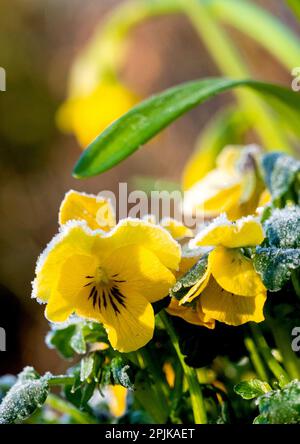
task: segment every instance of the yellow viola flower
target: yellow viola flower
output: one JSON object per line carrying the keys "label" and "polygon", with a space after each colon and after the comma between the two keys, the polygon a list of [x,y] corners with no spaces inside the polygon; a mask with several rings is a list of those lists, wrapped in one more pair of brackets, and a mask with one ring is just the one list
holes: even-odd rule
{"label": "yellow viola flower", "polygon": [[70,190],[65,196],[61,204],[59,212],[59,224],[63,225],[71,220],[85,220],[90,229],[101,229],[105,231],[108,231],[116,225],[115,213],[110,201],[103,197],[76,191]]}
{"label": "yellow viola flower", "polygon": [[[185,238],[189,238],[193,237],[193,231],[182,223],[175,219],[170,217],[164,217],[164,218],[160,220],[159,225],[166,229],[171,235],[174,239],[179,240],[181,240]],[[148,214],[143,217],[143,221],[144,219],[150,223],[155,224],[157,223],[156,216],[152,214]]]}
{"label": "yellow viola flower", "polygon": [[[172,304],[168,309],[171,313],[182,317],[192,323],[213,327],[213,320],[236,326],[250,321],[259,322],[264,321],[263,309],[267,292],[259,276],[256,272],[250,259],[244,256],[240,248],[258,245],[264,240],[264,234],[261,224],[253,217],[243,218],[234,223],[230,222],[224,214],[216,219],[207,227],[198,234],[192,242],[192,245],[197,247],[210,246],[211,250],[208,254],[206,269],[201,278],[189,288],[179,302],[172,299]],[[187,308],[179,314],[178,306]]]}
{"label": "yellow viola flower", "polygon": [[188,189],[185,192],[183,207],[184,212],[192,214],[198,212],[208,217],[215,217],[225,211],[230,220],[235,220],[243,216],[254,214],[262,191],[262,185],[257,176],[254,159],[258,152],[258,148],[251,146],[247,147],[229,146],[222,150],[216,161],[216,168],[211,171],[200,180],[196,182]]}
{"label": "yellow viola flower", "polygon": [[127,402],[127,396],[128,390],[124,387],[120,385],[112,385],[107,387],[107,394],[106,398],[107,400],[110,413],[115,417],[119,417],[123,416],[126,412]]}
{"label": "yellow viola flower", "polygon": [[154,328],[154,313],[151,303],[164,298],[175,281],[173,271],[179,267],[181,251],[179,244],[162,228],[137,219],[124,219],[107,233],[101,230],[91,230],[84,221],[71,221],[62,226],[60,234],[56,235],[39,258],[36,269],[36,277],[33,283],[33,297],[47,304],[45,314],[48,320],[54,322],[64,322],[74,313],[80,317],[102,323],[106,329],[112,347],[122,352],[130,352],[142,347],[152,339]]}
{"label": "yellow viola flower", "polygon": [[209,317],[203,312],[200,301],[199,297],[195,304],[185,305],[180,305],[179,301],[174,298],[172,298],[170,303],[166,310],[170,315],[179,317],[183,319],[188,323],[209,328],[210,329],[215,328],[215,320]]}
{"label": "yellow viola flower", "polygon": [[86,94],[70,97],[60,108],[57,115],[57,123],[60,129],[65,132],[70,132],[75,134],[80,145],[84,148],[90,143],[108,126],[114,121],[120,117],[136,104],[137,98],[134,94],[121,84],[117,82],[102,82],[91,92]]}

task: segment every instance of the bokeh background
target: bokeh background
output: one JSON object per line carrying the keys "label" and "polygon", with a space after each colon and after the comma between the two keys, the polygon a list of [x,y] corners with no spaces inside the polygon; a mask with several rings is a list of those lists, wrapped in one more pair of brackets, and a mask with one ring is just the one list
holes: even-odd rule
{"label": "bokeh background", "polygon": [[[178,182],[185,162],[193,149],[196,138],[207,121],[224,103],[233,99],[230,94],[219,97],[183,117],[147,146],[110,171],[96,178],[80,181],[72,178],[71,171],[81,151],[75,137],[62,134],[56,127],[55,116],[57,109],[66,96],[68,75],[72,61],[91,36],[95,27],[123,0],[0,0],[0,65],[7,71],[7,92],[0,92],[0,326],[5,328],[7,333],[7,351],[0,353],[0,375],[9,372],[18,372],[25,365],[31,364],[39,371],[61,372],[64,366],[54,351],[48,350],[43,341],[49,326],[43,315],[43,308],[30,298],[36,260],[41,250],[57,231],[57,216],[59,205],[64,195],[70,188],[96,193],[101,190],[117,191],[118,182],[130,182],[136,174]],[[187,19],[177,14],[150,20],[138,26],[131,34],[128,55],[120,73],[123,82],[142,98],[183,81],[220,74]],[[290,85],[292,76],[256,43],[232,29],[228,29],[257,78]],[[271,11],[299,35],[299,27],[282,0],[253,1]]]}

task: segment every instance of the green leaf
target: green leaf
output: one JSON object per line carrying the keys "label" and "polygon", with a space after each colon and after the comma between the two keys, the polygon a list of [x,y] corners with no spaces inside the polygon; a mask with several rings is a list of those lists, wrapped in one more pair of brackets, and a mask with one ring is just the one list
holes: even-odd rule
{"label": "green leaf", "polygon": [[[204,0],[204,2],[212,13],[220,20],[233,27],[257,42],[261,45],[284,65],[289,70],[298,65],[300,53],[299,37],[289,26],[265,9],[256,4],[256,2],[244,0],[228,0],[224,1],[216,0]],[[299,0],[287,0],[292,6],[300,11]]]}
{"label": "green leaf", "polygon": [[264,156],[262,160],[262,168],[265,182],[275,202],[282,198],[294,198],[295,203],[299,203],[300,162],[296,159],[285,154],[279,153],[271,153]]}
{"label": "green leaf", "polygon": [[300,268],[300,208],[296,206],[288,206],[283,209],[274,209],[269,217],[264,223],[264,229],[266,234],[266,238],[262,247],[257,247],[253,256],[253,261],[256,271],[260,274],[265,285],[270,291],[279,291],[290,278],[292,271]]}
{"label": "green leaf", "polygon": [[274,209],[271,215],[264,224],[264,228],[269,245],[280,248],[295,248],[300,247],[300,208],[297,206],[292,206],[281,209]]}
{"label": "green leaf", "polygon": [[88,380],[92,376],[94,368],[95,358],[95,353],[90,353],[81,360],[80,380],[83,382],[83,381]]}
{"label": "green leaf", "polygon": [[135,370],[132,365],[129,365],[129,362],[124,360],[122,357],[116,357],[112,359],[111,364],[111,371],[114,383],[119,384],[128,389],[133,390],[134,388]]}
{"label": "green leaf", "polygon": [[13,385],[4,398],[0,406],[0,424],[9,424],[26,420],[29,417],[35,412],[37,408],[41,407],[45,402],[49,392],[49,387],[47,382],[47,378],[40,378],[39,376],[32,367],[26,367],[18,376],[17,382]]}
{"label": "green leaf", "polygon": [[270,391],[271,391],[271,389],[270,385],[266,382],[261,381],[257,379],[253,379],[248,381],[243,381],[234,386],[234,391],[244,399],[253,399],[266,393]]}
{"label": "green leaf", "polygon": [[46,342],[49,348],[56,348],[59,353],[66,359],[74,357],[74,352],[78,354],[85,354],[86,352],[88,343],[103,342],[107,342],[107,335],[102,325],[98,323],[88,321],[86,322],[76,322],[63,328],[59,327],[52,327],[52,330],[46,335]]}
{"label": "green leaf", "polygon": [[278,99],[285,102],[298,113],[300,108],[300,96],[291,90],[276,85],[250,80],[234,80],[223,78],[211,78],[186,83],[169,89],[142,102],[112,124],[100,135],[96,138],[82,154],[73,171],[74,177],[79,178],[90,177],[102,173],[120,162],[132,153],[183,114],[214,96],[220,93],[228,91],[234,88],[243,86]]}
{"label": "green leaf", "polygon": [[46,343],[48,347],[52,349],[55,348],[59,352],[61,356],[67,359],[74,357],[74,350],[70,343],[71,340],[76,330],[76,326],[73,324],[65,328],[55,328],[49,332],[46,337]]}
{"label": "green leaf", "polygon": [[258,398],[258,405],[260,414],[254,421],[255,424],[300,424],[300,383],[298,380],[294,380],[282,389],[272,391]]}
{"label": "green leaf", "polygon": [[170,296],[174,297],[179,300],[188,292],[190,288],[194,285],[202,278],[206,271],[207,267],[208,259],[208,255],[204,255],[206,256],[201,257],[195,265],[183,276],[178,280],[170,291]]}
{"label": "green leaf", "polygon": [[82,326],[77,326],[74,333],[72,335],[70,339],[70,346],[74,352],[75,351],[78,354],[85,354],[87,349],[86,344],[85,338],[83,332],[83,328],[80,327]]}
{"label": "green leaf", "polygon": [[287,249],[272,247],[257,247],[253,258],[253,262],[255,269],[260,275],[265,286],[271,291],[279,291],[290,278],[292,271],[298,269],[300,266],[300,248],[293,249],[288,247]]}

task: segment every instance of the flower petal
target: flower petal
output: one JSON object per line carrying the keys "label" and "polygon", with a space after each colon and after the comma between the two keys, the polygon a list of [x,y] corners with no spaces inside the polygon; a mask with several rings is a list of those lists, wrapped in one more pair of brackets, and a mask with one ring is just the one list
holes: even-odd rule
{"label": "flower petal", "polygon": [[179,302],[174,298],[172,298],[170,303],[166,310],[170,315],[179,317],[183,319],[187,322],[195,325],[204,326],[212,330],[215,326],[215,321],[212,319],[208,319],[208,317],[203,313],[201,305],[198,302],[195,307],[179,305]]}
{"label": "flower petal", "polygon": [[114,251],[113,254],[106,258],[103,265],[106,270],[112,270],[112,274],[117,274],[117,280],[123,281],[117,284],[121,293],[129,297],[132,292],[135,294],[139,293],[150,302],[155,302],[163,298],[168,295],[170,288],[175,284],[175,278],[172,272],[162,264],[155,254],[146,248],[139,246],[132,246],[129,251],[127,246]]}
{"label": "flower petal", "polygon": [[168,231],[174,239],[178,240],[187,237],[193,237],[193,231],[180,222],[172,218],[164,218],[160,221],[160,225]]}
{"label": "flower petal", "polygon": [[181,250],[180,246],[171,236],[166,230],[161,227],[139,219],[134,219],[128,218],[120,221],[117,226],[110,231],[106,236],[101,239],[98,239],[98,248],[100,253],[103,248],[108,249],[112,251],[125,246],[129,249],[131,245],[138,245],[146,248],[154,253],[161,262],[162,264],[171,269],[177,270],[179,266],[181,255]]}
{"label": "flower petal", "polygon": [[83,253],[88,254],[91,252],[94,241],[94,236],[89,233],[85,224],[80,222],[75,222],[73,223],[69,223],[63,227],[62,231],[55,236],[40,256],[37,262],[36,271],[36,277],[33,283],[33,291],[32,296],[44,302],[48,300],[53,289],[56,285],[60,269],[66,258],[75,254]]}
{"label": "flower petal", "polygon": [[220,246],[211,252],[209,258],[212,275],[221,287],[225,290],[231,293],[242,296],[252,297],[266,291],[260,277],[255,271],[251,260],[245,257],[239,250],[229,249]]}
{"label": "flower petal", "polygon": [[265,291],[258,294],[254,297],[245,298],[245,297],[230,293],[221,288],[213,278],[200,297],[201,305],[203,311],[208,317],[227,324],[237,326],[251,321],[254,322],[260,322],[264,320],[263,308],[266,298],[266,293]]}
{"label": "flower petal", "polygon": [[[57,284],[52,292],[45,312],[47,319],[53,322],[62,322],[66,321],[70,314],[75,311],[77,306],[83,303],[89,304],[89,294],[91,290],[90,280],[89,276],[95,275],[95,271],[98,263],[93,256],[74,254],[66,258],[60,269],[58,278],[56,279]],[[97,320],[103,321],[98,318]]]}
{"label": "flower petal", "polygon": [[102,229],[106,231],[110,230],[116,223],[114,211],[110,202],[110,201],[102,197],[90,194],[83,193],[72,190],[70,190],[66,195],[60,206],[59,217],[59,222],[61,226],[70,220],[85,220],[91,229]]}
{"label": "flower petal", "polygon": [[221,215],[205,228],[199,232],[193,241],[193,245],[198,246],[216,246],[221,245],[230,248],[259,245],[264,240],[264,232],[262,226],[258,220],[251,216],[242,218],[235,222],[230,222],[224,214]]}

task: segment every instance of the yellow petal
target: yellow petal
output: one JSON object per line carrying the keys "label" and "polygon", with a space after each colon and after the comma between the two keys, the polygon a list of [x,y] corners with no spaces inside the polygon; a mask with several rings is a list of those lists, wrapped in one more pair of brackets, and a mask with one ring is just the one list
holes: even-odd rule
{"label": "yellow petal", "polygon": [[129,248],[123,247],[114,251],[112,254],[103,261],[103,267],[108,270],[111,270],[111,274],[118,275],[117,280],[123,281],[118,284],[121,293],[130,297],[131,293],[135,294],[139,293],[150,302],[155,302],[167,296],[171,287],[175,284],[175,278],[172,272],[160,262],[156,255],[146,248],[139,246],[133,246]]}
{"label": "yellow petal", "polygon": [[241,296],[252,297],[265,291],[265,288],[259,276],[254,269],[252,261],[244,256],[239,250],[229,249],[222,247],[218,247],[210,253],[210,262],[212,275],[221,287],[227,291]]}
{"label": "yellow petal", "polygon": [[203,178],[210,171],[214,169],[215,163],[215,158],[214,153],[207,149],[201,149],[196,151],[196,152],[192,154],[184,168],[183,176],[182,181],[183,185],[183,189],[186,190],[190,189],[193,185]]}
{"label": "yellow petal", "polygon": [[258,207],[262,207],[270,203],[272,198],[270,193],[266,188],[261,194],[259,199],[258,206]]}
{"label": "yellow petal", "polygon": [[165,218],[160,221],[160,225],[168,231],[174,239],[178,240],[187,237],[193,237],[193,231],[180,222],[172,218]]}
{"label": "yellow petal", "polygon": [[32,296],[42,301],[46,302],[49,298],[52,291],[55,287],[59,276],[60,269],[67,257],[77,253],[90,253],[94,242],[94,236],[90,234],[83,223],[69,223],[63,227],[62,231],[53,238],[39,258],[37,262],[36,271],[36,277],[33,283],[33,291]]}
{"label": "yellow petal", "polygon": [[59,217],[59,222],[61,226],[70,220],[85,220],[88,225],[91,229],[102,229],[106,231],[110,230],[116,223],[114,211],[110,202],[110,201],[102,197],[90,194],[81,193],[73,190],[70,190],[66,195],[60,206]]}
{"label": "yellow petal", "polygon": [[109,125],[118,118],[125,113],[137,102],[137,97],[119,83],[102,83],[95,88],[91,93],[71,98],[64,103],[59,110],[57,116],[57,121],[58,125],[63,131],[70,132],[74,132],[81,146],[85,147]]}
{"label": "yellow petal", "polygon": [[217,158],[216,163],[218,168],[219,168],[226,171],[230,174],[232,173],[236,174],[237,168],[237,164],[240,158],[243,151],[243,147],[241,146],[227,145],[221,152]]}
{"label": "yellow petal", "polygon": [[230,222],[225,215],[221,215],[205,228],[198,233],[193,242],[193,245],[198,246],[216,246],[221,245],[230,248],[234,248],[259,245],[264,240],[264,234],[262,226],[258,220],[250,216],[240,219],[235,222]]}
{"label": "yellow petal", "polygon": [[[86,286],[89,282],[87,276],[95,275],[95,271],[98,265],[98,262],[95,257],[81,254],[74,254],[66,258],[60,269],[56,287],[53,290],[47,305],[45,313],[47,319],[53,322],[62,322],[66,321],[70,314],[76,311],[76,308],[83,303],[89,304],[88,297],[91,288]],[[97,318],[97,320],[101,322],[103,318]]]}
{"label": "yellow petal", "polygon": [[121,352],[127,353],[139,349],[148,343],[153,338],[154,326],[155,322],[153,309],[151,305],[144,297],[139,294],[131,294],[126,296],[125,302],[126,308],[119,305],[120,313],[116,313],[110,303],[106,309],[98,313],[93,309],[92,305],[89,306],[85,305],[75,311],[79,316],[95,320],[102,320],[108,334],[108,338],[113,348]]}
{"label": "yellow petal", "polygon": [[203,212],[204,215],[211,216],[217,215],[225,211],[234,204],[238,205],[242,190],[242,180],[240,176],[235,176],[222,170],[216,169],[209,173],[200,181],[193,185],[193,187],[186,191],[184,195],[183,209],[185,213]]}
{"label": "yellow petal", "polygon": [[137,245],[146,248],[156,255],[162,264],[171,269],[178,270],[181,257],[181,250],[180,246],[165,229],[157,225],[152,224],[142,220],[128,218],[120,221],[117,226],[110,231],[107,235],[101,238],[98,238],[97,244],[100,254],[103,249],[109,249],[110,251],[127,246],[129,251],[131,245]]}
{"label": "yellow petal", "polygon": [[170,315],[179,317],[185,320],[185,321],[194,325],[204,326],[212,330],[215,326],[215,323],[213,319],[209,319],[203,312],[200,303],[197,303],[195,307],[179,305],[179,302],[174,298],[172,298],[170,303],[166,310]]}
{"label": "yellow petal", "polygon": [[208,317],[227,324],[237,326],[251,321],[254,322],[260,322],[264,320],[263,308],[266,298],[266,290],[253,297],[244,298],[245,297],[230,293],[226,291],[218,285],[214,279],[211,279],[209,284],[201,295],[200,298],[202,310]]}
{"label": "yellow petal", "polygon": [[124,415],[126,411],[126,407],[127,395],[128,390],[124,387],[120,385],[112,385],[108,387],[108,401],[109,409],[112,415],[116,417],[120,417]]}

